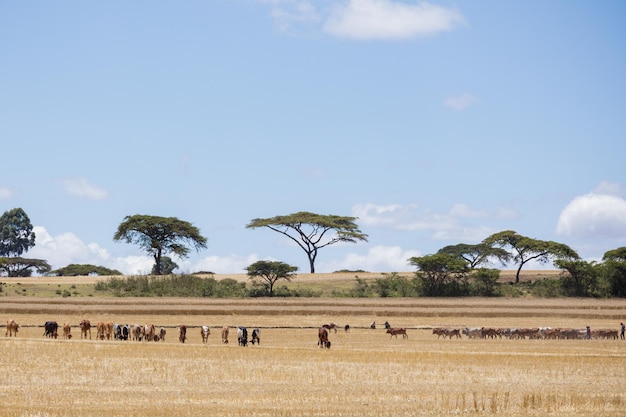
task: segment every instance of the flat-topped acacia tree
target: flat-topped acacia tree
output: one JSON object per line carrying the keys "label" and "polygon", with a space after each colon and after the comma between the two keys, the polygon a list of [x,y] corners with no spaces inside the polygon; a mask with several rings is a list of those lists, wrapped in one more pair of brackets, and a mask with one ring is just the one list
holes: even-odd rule
{"label": "flat-topped acacia tree", "polygon": [[262,218],[253,219],[246,227],[251,229],[265,227],[282,234],[294,241],[307,254],[311,273],[315,273],[315,262],[319,249],[340,242],[356,243],[358,241],[367,241],[367,235],[361,232],[355,222],[356,217],[329,215],[323,215],[307,212],[299,212],[287,215],[261,219]]}
{"label": "flat-topped acacia tree", "polygon": [[164,254],[172,253],[180,257],[187,257],[189,250],[189,244],[197,249],[206,248],[207,239],[201,235],[199,229],[188,222],[180,220],[175,217],[165,217],[145,215],[125,216],[124,221],[120,224],[113,238],[114,241],[124,241],[131,244],[136,244],[153,256],[155,261],[153,273],[161,276]]}

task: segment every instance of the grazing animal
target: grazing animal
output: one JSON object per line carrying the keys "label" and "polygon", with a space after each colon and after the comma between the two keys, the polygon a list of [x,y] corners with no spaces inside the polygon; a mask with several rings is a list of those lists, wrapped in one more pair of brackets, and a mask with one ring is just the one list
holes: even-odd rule
{"label": "grazing animal", "polygon": [[122,326],[116,323],[114,324],[113,325],[113,338],[116,340],[121,340],[122,338]]}
{"label": "grazing animal", "polygon": [[43,336],[56,339],[58,336],[58,323],[55,321],[47,321],[44,325],[44,332]]}
{"label": "grazing animal", "polygon": [[222,329],[221,333],[222,343],[224,344],[228,344],[229,327],[228,326],[224,326]]}
{"label": "grazing animal", "polygon": [[256,327],[258,328],[254,328],[252,332],[252,336],[251,343],[254,345],[256,343],[260,345],[260,328]]}
{"label": "grazing animal", "polygon": [[184,325],[180,325],[179,328],[179,341],[184,344],[187,337],[186,338],[187,327]]}
{"label": "grazing animal", "polygon": [[324,324],[322,327],[326,328],[328,330],[334,330],[335,334],[337,331],[338,325],[336,323],[332,322],[328,324]]}
{"label": "grazing animal", "polygon": [[208,338],[210,334],[210,330],[209,326],[203,325],[200,330],[202,341],[203,343],[207,343],[208,342]]}
{"label": "grazing animal", "polygon": [[133,329],[133,340],[136,341],[142,341],[143,335],[143,326],[139,325],[135,325]]}
{"label": "grazing animal", "polygon": [[72,338],[71,331],[71,326],[69,323],[65,323],[63,326],[63,333],[64,339],[70,339]]}
{"label": "grazing animal", "polygon": [[89,333],[89,339],[91,339],[91,325],[89,320],[84,319],[80,322],[79,326],[81,330],[81,339],[85,338],[86,340],[87,336],[87,333]]}
{"label": "grazing animal", "polygon": [[143,336],[145,341],[152,341],[154,340],[155,332],[155,326],[152,324],[146,324],[144,327]]}
{"label": "grazing animal", "polygon": [[165,339],[166,333],[167,333],[165,328],[163,327],[161,327],[159,333],[159,338],[161,341],[165,341]]}
{"label": "grazing animal", "polygon": [[370,328],[372,329],[376,329],[376,324],[377,323],[373,322],[370,324]]}
{"label": "grazing animal", "polygon": [[318,347],[319,345],[321,349],[322,348],[330,349],[331,343],[328,339],[328,329],[322,327],[318,329]]}
{"label": "grazing animal", "polygon": [[385,329],[391,329],[391,326],[388,321],[385,321],[384,325],[385,327]]}
{"label": "grazing animal", "polygon": [[385,332],[388,334],[390,334],[390,340],[394,335],[396,338],[397,339],[398,334],[402,335],[403,339],[408,339],[408,336],[405,328],[390,328]]}
{"label": "grazing animal", "polygon": [[105,325],[105,335],[107,340],[111,340],[111,339],[113,335],[113,328],[114,324],[111,322],[107,322]]}
{"label": "grazing animal", "polygon": [[248,332],[246,327],[239,326],[237,331],[238,335],[238,345],[241,346],[246,347],[248,342]]}
{"label": "grazing animal", "polygon": [[7,336],[11,337],[14,336],[16,337],[19,329],[19,325],[12,319],[11,319],[7,321],[5,336],[6,337]]}
{"label": "grazing animal", "polygon": [[344,327],[344,331],[347,332],[350,330],[350,325],[348,324],[347,323]]}
{"label": "grazing animal", "polygon": [[97,339],[104,340],[105,336],[105,330],[106,326],[104,322],[98,322],[96,326],[96,329]]}

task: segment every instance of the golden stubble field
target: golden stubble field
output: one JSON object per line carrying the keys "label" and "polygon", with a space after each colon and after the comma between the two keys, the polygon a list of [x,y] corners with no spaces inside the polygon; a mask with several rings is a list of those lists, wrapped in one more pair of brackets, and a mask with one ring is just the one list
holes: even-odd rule
{"label": "golden stubble field", "polygon": [[[34,298],[0,297],[0,312],[4,321],[12,317],[22,326],[16,338],[5,337],[4,327],[0,333],[0,416],[435,416],[468,415],[536,416],[621,416],[626,414],[626,342],[621,340],[438,340],[431,327],[536,327],[617,328],[626,316],[625,300],[545,299],[204,299]],[[167,329],[166,342],[101,341],[80,339],[78,324],[82,318],[126,324],[154,323]],[[46,320],[72,323],[73,340],[43,338],[43,325]],[[331,321],[352,326],[350,331],[330,332],[331,350],[317,348],[317,326]],[[261,327],[261,346],[238,347],[234,326]],[[381,325],[385,321],[408,328],[408,340],[390,338]],[[178,343],[176,325],[189,325],[187,344]],[[231,326],[230,344],[221,344],[219,329],[224,325]],[[212,333],[207,344],[201,344],[200,325],[210,325]],[[378,329],[369,329],[372,320],[378,323]]]}

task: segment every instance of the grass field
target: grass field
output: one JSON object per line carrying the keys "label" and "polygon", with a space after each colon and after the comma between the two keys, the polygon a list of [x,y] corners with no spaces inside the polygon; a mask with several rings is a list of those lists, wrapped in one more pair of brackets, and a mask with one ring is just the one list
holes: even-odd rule
{"label": "grass field", "polygon": [[[617,340],[438,340],[431,327],[539,327],[616,328],[626,317],[625,300],[564,299],[235,299],[112,298],[88,297],[51,298],[13,295],[0,298],[0,315],[5,319],[14,318],[21,326],[17,338],[8,338],[0,331],[0,416],[356,416],[435,416],[468,415],[535,416],[626,416],[626,341]],[[167,328],[166,342],[97,341],[81,340],[77,324],[84,318],[121,323],[151,323]],[[261,327],[261,346],[237,347],[234,328],[228,345],[221,344],[219,330],[223,325]],[[48,320],[72,323],[73,340],[42,338],[42,324]],[[330,333],[331,350],[317,348],[317,327],[331,321],[352,326],[349,332]],[[390,338],[381,325],[385,320],[408,329],[409,340]],[[178,343],[176,327],[181,323],[190,327],[187,344]],[[202,344],[198,327],[207,324],[213,330],[207,345]],[[379,324],[377,330],[368,328],[373,320]]]}

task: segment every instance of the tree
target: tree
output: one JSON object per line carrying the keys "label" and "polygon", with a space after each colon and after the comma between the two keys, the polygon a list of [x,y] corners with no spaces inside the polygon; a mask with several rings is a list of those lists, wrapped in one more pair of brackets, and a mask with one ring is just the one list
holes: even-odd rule
{"label": "tree", "polygon": [[192,246],[198,251],[202,248],[206,248],[207,239],[200,234],[199,229],[188,222],[180,220],[175,217],[164,217],[144,215],[125,216],[124,221],[120,224],[113,238],[114,241],[124,241],[131,244],[136,244],[153,256],[155,263],[154,273],[161,276],[163,254],[171,253],[183,258],[188,256],[189,250],[188,246]]}
{"label": "tree", "polygon": [[[367,235],[361,232],[354,221],[358,218],[333,215],[321,215],[308,212],[300,212],[292,214],[263,219],[254,219],[245,227],[250,228],[266,227],[282,234],[294,241],[307,254],[311,273],[315,273],[315,262],[319,249],[340,242],[356,243],[358,240],[367,241]],[[332,235],[332,231],[337,234]]]}
{"label": "tree", "polygon": [[511,256],[509,252],[501,248],[491,246],[483,243],[473,245],[469,244],[460,244],[447,246],[439,250],[438,253],[446,253],[463,259],[467,262],[470,269],[474,269],[480,265],[489,262],[489,258],[495,258],[504,264],[509,261]]}
{"label": "tree", "polygon": [[494,290],[497,284],[498,278],[499,280],[500,271],[497,269],[480,268],[473,271],[471,276],[476,283],[480,293],[485,296],[493,296],[495,292]]}
{"label": "tree", "polygon": [[482,242],[490,246],[497,245],[502,248],[509,247],[514,251],[513,261],[519,264],[516,274],[516,278],[515,282],[519,284],[521,268],[528,262],[532,260],[536,260],[541,263],[546,263],[552,259],[579,259],[579,255],[572,249],[565,244],[549,241],[544,241],[523,236],[513,231],[508,230],[493,234]]}
{"label": "tree", "polygon": [[13,256],[20,256],[31,248],[35,246],[35,233],[32,231],[33,227],[27,214],[20,208],[15,208],[5,212],[0,218],[0,256],[12,257]]}
{"label": "tree", "polygon": [[66,266],[49,272],[50,275],[65,276],[82,276],[95,275],[104,276],[123,275],[120,271],[109,269],[105,267],[88,264],[70,264]]}
{"label": "tree", "polygon": [[277,261],[257,261],[246,268],[247,274],[251,280],[255,281],[258,279],[262,280],[268,291],[270,297],[273,296],[273,289],[274,285],[278,280],[283,279],[289,282],[295,275],[295,271],[297,271],[298,267]]}
{"label": "tree", "polygon": [[416,275],[422,282],[422,287],[426,296],[458,295],[460,288],[460,284],[464,284],[467,277],[468,267],[466,261],[455,256],[445,253],[439,253],[432,255],[428,255],[421,257],[411,257],[408,262],[418,268]]}
{"label": "tree", "polygon": [[[167,256],[163,256],[161,259],[161,274],[165,275],[169,275],[173,273],[174,270],[178,268],[178,266],[171,258]],[[157,267],[156,262],[153,266],[152,270],[152,274],[157,274],[156,271]]]}
{"label": "tree", "polygon": [[561,281],[563,289],[567,292],[574,296],[585,297],[593,295],[596,289],[598,282],[598,269],[594,262],[588,262],[580,259],[574,260],[558,259],[554,261],[554,265],[568,273],[562,273]]}
{"label": "tree", "polygon": [[608,251],[604,254],[603,259],[607,281],[609,282],[611,294],[618,297],[626,297],[626,247],[622,247]]}
{"label": "tree", "polygon": [[45,260],[35,259],[28,259],[20,257],[13,257],[11,258],[0,258],[0,271],[5,273],[10,277],[29,277],[32,273],[31,269],[34,268],[37,273],[41,274],[45,274],[49,272],[51,268],[49,264]]}

